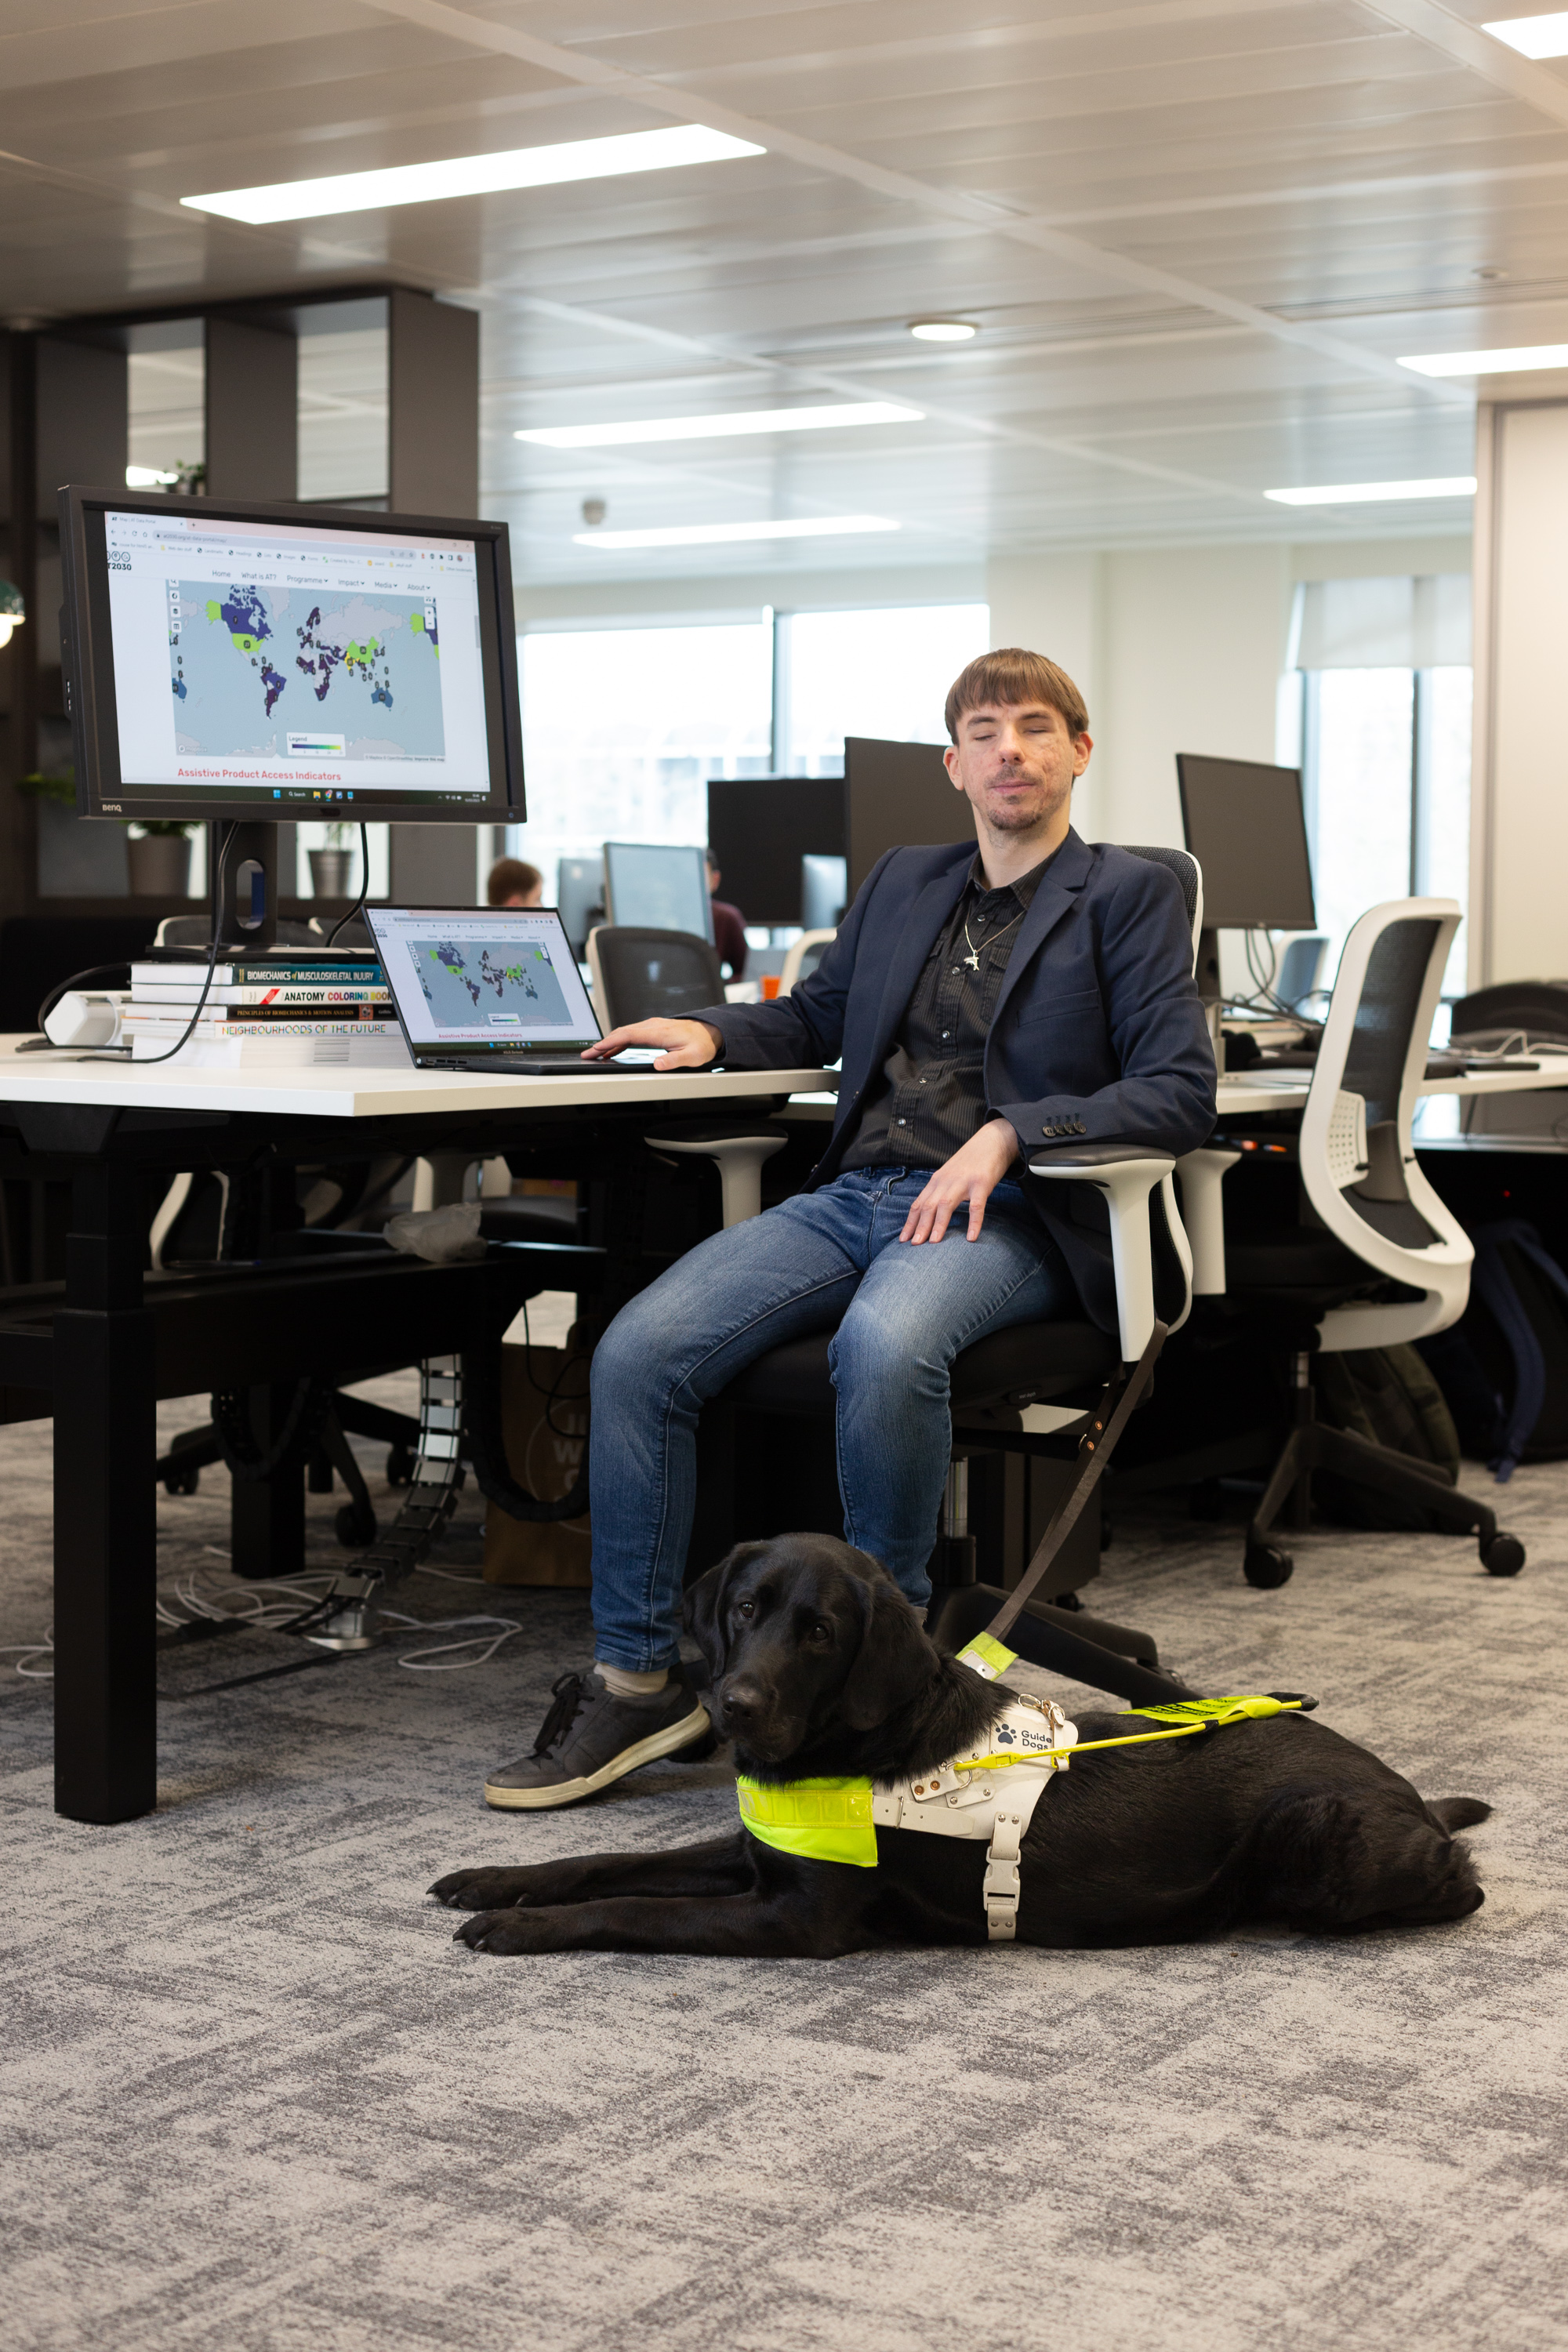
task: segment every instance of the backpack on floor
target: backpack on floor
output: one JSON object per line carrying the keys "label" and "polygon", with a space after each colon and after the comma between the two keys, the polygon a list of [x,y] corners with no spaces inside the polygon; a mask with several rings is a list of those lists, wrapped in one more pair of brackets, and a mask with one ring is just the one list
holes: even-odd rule
{"label": "backpack on floor", "polygon": [[[1451,1486],[1458,1483],[1460,1459],[1459,1437],[1442,1390],[1414,1346],[1397,1345],[1382,1349],[1316,1354],[1311,1361],[1318,1417],[1328,1425],[1348,1432],[1415,1460]],[[1418,1506],[1325,1470],[1313,1473],[1313,1493],[1326,1515],[1344,1524],[1371,1529],[1418,1531],[1434,1525]]]}
{"label": "backpack on floor", "polygon": [[1545,1248],[1535,1228],[1522,1220],[1504,1220],[1479,1226],[1470,1233],[1476,1250],[1469,1304],[1463,1318],[1450,1330],[1418,1344],[1450,1403],[1467,1454],[1487,1461],[1501,1484],[1520,1463],[1568,1457],[1568,1275]]}

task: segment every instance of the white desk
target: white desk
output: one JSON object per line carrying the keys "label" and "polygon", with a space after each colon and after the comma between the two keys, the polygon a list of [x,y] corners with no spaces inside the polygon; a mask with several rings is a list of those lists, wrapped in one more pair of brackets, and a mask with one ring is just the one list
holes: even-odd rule
{"label": "white desk", "polygon": [[[802,1092],[830,1103],[837,1078],[821,1069],[559,1077],[305,1066],[228,1071],[85,1059],[68,1052],[18,1053],[16,1037],[0,1037],[0,1174],[71,1183],[65,1285],[12,1291],[0,1322],[0,1382],[27,1392],[23,1410],[55,1412],[56,1805],[73,1819],[109,1823],[149,1811],[155,1798],[155,1399],[241,1384],[258,1395],[295,1391],[302,1370],[342,1380],[368,1366],[481,1345],[500,1304],[509,1317],[531,1276],[525,1250],[468,1265],[431,1267],[370,1246],[338,1256],[279,1258],[268,1246],[269,1203],[292,1211],[296,1165],[392,1153],[479,1158],[537,1148],[604,1181],[605,1250],[588,1252],[612,1289],[645,1262],[646,1131],[731,1105],[751,1115]],[[230,1170],[256,1202],[256,1234],[222,1269],[143,1280],[150,1184],[181,1169]],[[303,1520],[289,1521],[281,1481],[234,1482],[247,1543],[266,1558],[302,1557]]]}
{"label": "white desk", "polygon": [[69,1050],[18,1054],[19,1037],[0,1034],[0,1103],[60,1104],[344,1119],[431,1117],[467,1113],[532,1112],[646,1102],[662,1107],[821,1092],[837,1087],[837,1074],[820,1069],[659,1073],[553,1078],[500,1073],[306,1066],[231,1070],[91,1060]]}
{"label": "white desk", "polygon": [[[1216,1098],[1220,1118],[1275,1110],[1300,1109],[1306,1101],[1312,1073],[1303,1070],[1279,1073],[1271,1076],[1250,1073],[1228,1075],[1217,1083]],[[1425,1096],[1473,1096],[1568,1087],[1568,1054],[1531,1055],[1541,1065],[1536,1071],[1495,1071],[1424,1080],[1419,1091]]]}

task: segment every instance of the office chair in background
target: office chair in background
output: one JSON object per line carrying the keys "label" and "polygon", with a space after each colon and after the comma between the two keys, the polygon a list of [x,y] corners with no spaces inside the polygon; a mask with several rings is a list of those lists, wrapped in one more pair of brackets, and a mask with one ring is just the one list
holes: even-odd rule
{"label": "office chair in background", "polygon": [[[724,988],[720,957],[711,943],[692,934],[603,924],[590,932],[587,946],[595,1010],[605,1031],[644,1019],[689,1017],[704,1007],[723,1004]],[[652,1130],[645,1139],[660,1157],[699,1156],[711,1160],[721,1177],[722,1223],[728,1227],[761,1212],[761,1167],[788,1141],[783,1130],[742,1117],[670,1134]]]}
{"label": "office chair in background", "polygon": [[779,996],[787,998],[798,982],[810,976],[816,969],[827,946],[837,936],[835,929],[806,929],[786,952],[780,974]]}
{"label": "office chair in background", "polygon": [[[1319,1466],[1417,1506],[1432,1525],[1478,1535],[1480,1559],[1490,1574],[1514,1575],[1524,1563],[1524,1547],[1499,1528],[1493,1513],[1410,1457],[1317,1422],[1310,1371],[1312,1353],[1382,1348],[1444,1330],[1465,1310],[1473,1251],[1467,1234],[1422,1173],[1414,1150],[1413,1120],[1444,969],[1462,910],[1449,898],[1406,898],[1372,908],[1347,936],[1298,1136],[1268,1135],[1268,1159],[1297,1174],[1294,1218],[1255,1214],[1244,1224],[1237,1198],[1215,1288],[1210,1262],[1204,1286],[1224,1297],[1224,1313],[1259,1324],[1269,1345],[1290,1361],[1290,1413],[1276,1434],[1279,1454],[1246,1537],[1245,1572],[1252,1585],[1271,1589],[1288,1580],[1294,1563],[1271,1535],[1287,1497],[1294,1496],[1293,1524],[1310,1526],[1311,1471]],[[1215,1181],[1260,1147],[1240,1118],[1226,1122],[1205,1159],[1225,1161]]]}

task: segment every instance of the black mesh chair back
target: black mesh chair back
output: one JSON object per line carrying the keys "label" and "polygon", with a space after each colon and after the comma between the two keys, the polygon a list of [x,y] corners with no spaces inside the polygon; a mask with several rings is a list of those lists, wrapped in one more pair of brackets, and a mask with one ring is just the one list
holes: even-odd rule
{"label": "black mesh chair back", "polygon": [[1199,936],[1203,927],[1203,887],[1201,866],[1187,850],[1163,846],[1121,845],[1128,854],[1164,866],[1174,875],[1181,888],[1194,946],[1195,962]]}
{"label": "black mesh chair back", "polygon": [[605,925],[593,930],[588,943],[598,1014],[606,1030],[647,1018],[682,1018],[725,1001],[721,967],[715,947],[697,935],[640,927]]}

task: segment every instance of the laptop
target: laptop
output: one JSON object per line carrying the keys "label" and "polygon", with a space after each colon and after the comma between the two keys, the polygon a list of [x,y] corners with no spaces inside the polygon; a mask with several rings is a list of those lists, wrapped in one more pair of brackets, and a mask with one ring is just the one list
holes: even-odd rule
{"label": "laptop", "polygon": [[650,1070],[656,1048],[631,1049],[634,1055],[584,1063],[582,1050],[603,1035],[556,908],[425,908],[371,906],[364,909],[402,1030],[416,1068],[505,1071],[531,1076],[624,1076]]}

